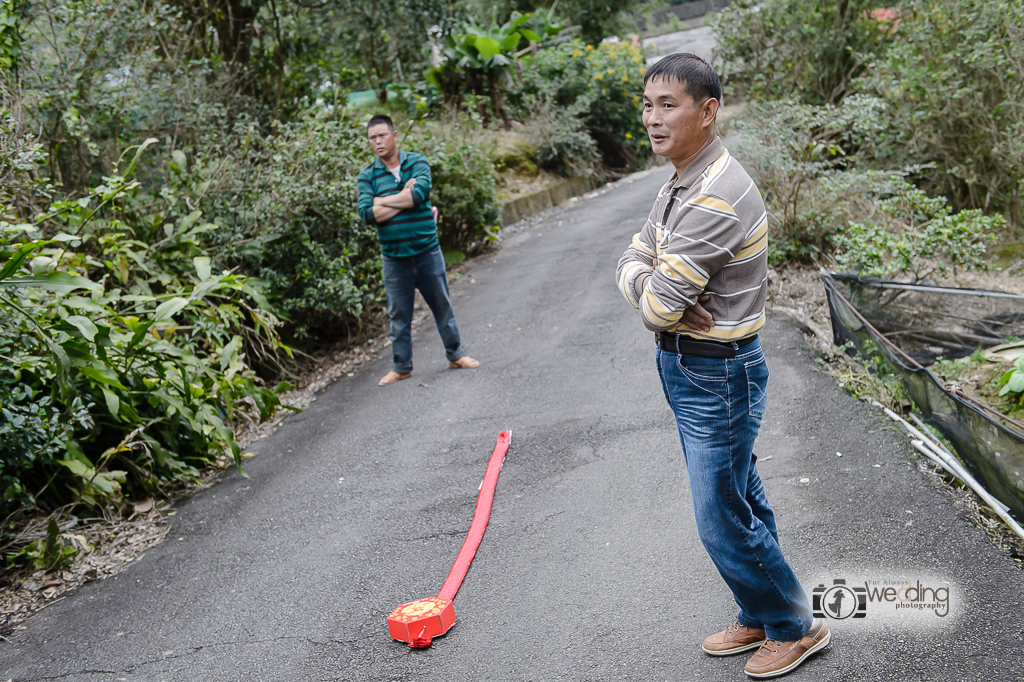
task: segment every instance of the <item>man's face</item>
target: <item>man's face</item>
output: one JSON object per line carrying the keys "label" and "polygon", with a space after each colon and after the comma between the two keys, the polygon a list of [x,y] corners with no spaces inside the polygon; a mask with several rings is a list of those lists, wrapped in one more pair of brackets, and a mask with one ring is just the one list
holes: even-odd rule
{"label": "man's face", "polygon": [[672,160],[686,160],[702,147],[714,130],[714,119],[718,106],[717,100],[711,99],[697,102],[686,92],[684,84],[674,79],[655,78],[647,83],[643,97],[644,105],[643,122],[648,132],[654,153]]}
{"label": "man's face", "polygon": [[390,130],[386,124],[381,123],[369,128],[367,133],[371,148],[378,157],[385,158],[393,154],[396,149],[397,139],[394,131]]}

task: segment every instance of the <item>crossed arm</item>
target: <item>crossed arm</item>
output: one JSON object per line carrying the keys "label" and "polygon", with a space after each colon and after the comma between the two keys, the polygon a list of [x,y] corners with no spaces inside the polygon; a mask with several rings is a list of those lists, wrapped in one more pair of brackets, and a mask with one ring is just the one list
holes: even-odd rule
{"label": "crossed arm", "polygon": [[405,209],[415,206],[415,200],[412,193],[412,189],[416,182],[416,178],[411,178],[405,185],[401,191],[393,195],[374,197],[372,208],[374,218],[378,224],[389,220]]}
{"label": "crossed arm", "polygon": [[[681,321],[684,326],[697,331],[707,332],[716,324],[713,318],[700,304],[711,299],[709,294],[702,294],[697,297],[697,301],[683,313]],[[653,271],[658,267],[658,259],[654,257],[650,273],[640,275],[639,287],[641,291],[647,286],[649,280],[653,275]],[[662,330],[652,327],[642,315],[641,317],[644,324],[649,331],[658,332]]]}

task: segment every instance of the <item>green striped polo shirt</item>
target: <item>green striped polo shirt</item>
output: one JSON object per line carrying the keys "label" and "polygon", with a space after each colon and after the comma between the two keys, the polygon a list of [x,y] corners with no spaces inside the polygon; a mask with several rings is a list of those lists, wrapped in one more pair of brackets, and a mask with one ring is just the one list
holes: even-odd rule
{"label": "green striped polo shirt", "polygon": [[[364,168],[358,176],[358,209],[361,217],[367,224],[376,226],[383,254],[389,257],[399,258],[415,256],[438,246],[437,228],[433,217],[429,196],[432,186],[430,167],[426,155],[400,150],[400,179],[396,180],[395,176],[378,157]],[[381,223],[376,222],[373,211],[373,197],[393,195],[400,192],[411,178],[417,178],[412,190],[414,206],[403,210],[391,219]]]}

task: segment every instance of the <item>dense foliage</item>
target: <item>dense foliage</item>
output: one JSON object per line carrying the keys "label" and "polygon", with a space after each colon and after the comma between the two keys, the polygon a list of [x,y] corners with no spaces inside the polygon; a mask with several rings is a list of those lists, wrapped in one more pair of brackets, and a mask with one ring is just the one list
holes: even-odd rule
{"label": "dense foliage", "polygon": [[[634,23],[629,15],[629,11],[637,4],[637,0],[559,0],[555,5],[559,14],[567,19],[569,23],[580,27],[580,35],[584,40],[593,44],[598,43],[607,36],[620,35],[637,31]],[[525,13],[550,8],[552,3],[546,0],[462,0],[458,4],[464,12],[472,16],[492,18],[496,21],[504,22],[515,12]]]}
{"label": "dense foliage", "polygon": [[975,208],[1003,213],[1016,228],[1023,226],[1022,201],[1024,190],[1024,3],[1014,0],[912,0],[901,5],[893,46],[874,63],[859,86],[887,101],[893,135],[885,154],[918,163],[934,163],[936,169],[927,176],[930,185],[950,198],[954,208]]}
{"label": "dense foliage", "polygon": [[874,11],[878,4],[863,0],[735,0],[713,20],[719,47],[719,56],[723,63],[722,75],[734,93],[738,88],[746,97],[760,100],[784,98],[796,98],[808,104],[837,104],[852,91],[852,81],[863,72],[865,61],[885,48],[893,31],[889,12]]}
{"label": "dense foliage", "polygon": [[[257,347],[274,352],[280,348],[274,318],[254,282],[224,269],[201,246],[201,235],[219,227],[202,219],[202,212],[177,213],[173,207],[179,197],[168,191],[160,200],[144,193],[132,175],[149,141],[135,150],[127,150],[124,165],[79,199],[55,201],[30,222],[20,221],[13,206],[6,206],[0,225],[0,319],[4,364],[0,372],[0,407],[7,422],[2,432],[3,512],[29,503],[51,508],[62,504],[98,506],[125,493],[157,493],[171,481],[195,479],[200,469],[226,452],[241,466],[240,452],[230,427],[232,419],[269,417],[280,401],[246,363],[247,350]],[[26,158],[39,158],[38,149],[25,148]],[[17,123],[8,118],[5,131],[16,130]],[[159,229],[163,239],[150,236]]]}
{"label": "dense foliage", "polygon": [[[217,461],[243,462],[231,428],[244,421],[265,419],[275,412],[295,347],[309,353],[358,329],[380,311],[383,299],[377,236],[356,214],[356,174],[372,157],[365,141],[366,112],[343,107],[346,90],[369,84],[381,93],[402,93],[416,115],[407,120],[397,110],[403,146],[428,154],[432,166],[441,238],[446,247],[474,253],[492,240],[499,214],[493,172],[478,122],[419,107],[420,75],[430,60],[428,28],[448,9],[423,3],[333,4],[319,22],[301,4],[255,0],[201,0],[164,5],[132,0],[43,0],[0,5],[0,372],[0,514],[88,507],[111,514],[129,499],[164,493]],[[48,536],[10,560],[64,555],[58,538]],[[408,19],[400,30],[386,23],[389,7]],[[411,77],[404,89],[393,82],[405,68]],[[367,47],[384,37],[383,48]]]}
{"label": "dense foliage", "polygon": [[[843,249],[842,264],[864,271],[919,277],[923,272],[984,265],[979,256],[998,233],[1020,230],[1024,182],[1024,95],[1023,6],[1014,0],[909,0],[894,8],[879,9],[859,1],[773,0],[758,3],[740,0],[721,13],[715,25],[721,44],[728,89],[755,101],[745,116],[748,145],[763,182],[777,230],[771,253],[774,261],[824,259],[840,244]],[[899,206],[916,206],[916,220],[891,212]]]}
{"label": "dense foliage", "polygon": [[520,82],[508,95],[520,119],[537,121],[540,134],[538,156],[543,165],[577,173],[591,166],[597,157],[610,168],[635,168],[649,156],[649,143],[640,117],[645,63],[642,48],[628,41],[603,43],[595,47],[576,40],[541,51],[535,56],[523,58]]}

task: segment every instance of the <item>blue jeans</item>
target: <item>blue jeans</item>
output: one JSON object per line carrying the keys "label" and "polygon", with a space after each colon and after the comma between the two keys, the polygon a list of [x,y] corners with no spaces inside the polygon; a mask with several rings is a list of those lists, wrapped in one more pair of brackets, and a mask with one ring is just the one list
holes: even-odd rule
{"label": "blue jeans", "polygon": [[409,373],[413,370],[411,328],[413,315],[415,290],[418,289],[432,312],[446,351],[448,361],[455,361],[467,354],[460,343],[460,337],[451,304],[442,253],[439,246],[418,255],[407,258],[394,258],[383,255],[383,271],[390,324],[390,335],[393,351],[392,370],[398,373]]}
{"label": "blue jeans", "polygon": [[812,621],[807,596],[780,549],[774,516],[757,471],[753,447],[765,408],[769,373],[758,339],[739,347],[735,359],[705,358],[657,350],[657,362],[665,396],[675,416],[689,478],[699,537],[740,607],[738,619],[743,626],[765,629],[768,638],[783,641],[798,641],[808,630]]}

